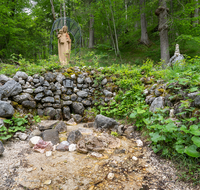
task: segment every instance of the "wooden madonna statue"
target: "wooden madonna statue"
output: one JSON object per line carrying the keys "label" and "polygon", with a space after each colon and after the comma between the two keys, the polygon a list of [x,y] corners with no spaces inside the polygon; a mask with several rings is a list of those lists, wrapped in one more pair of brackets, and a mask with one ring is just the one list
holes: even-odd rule
{"label": "wooden madonna statue", "polygon": [[58,36],[58,52],[59,58],[61,65],[67,65],[69,62],[70,58],[71,44],[71,40],[69,34],[67,32],[68,30],[67,26],[63,26],[61,30],[60,29],[57,38]]}

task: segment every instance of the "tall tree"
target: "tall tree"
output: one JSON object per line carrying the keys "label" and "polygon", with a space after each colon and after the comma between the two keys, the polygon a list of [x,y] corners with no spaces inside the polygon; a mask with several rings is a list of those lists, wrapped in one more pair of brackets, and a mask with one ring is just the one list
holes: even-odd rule
{"label": "tall tree", "polygon": [[160,41],[161,55],[161,61],[163,61],[163,69],[169,61],[170,57],[169,53],[169,49],[168,32],[168,28],[167,17],[169,10],[167,7],[166,0],[159,0],[159,6],[156,10],[155,14],[159,17],[159,25],[158,29],[160,37]]}
{"label": "tall tree", "polygon": [[147,25],[145,13],[144,11],[145,7],[145,0],[140,0],[140,6],[141,22],[141,37],[140,42],[148,46],[150,43],[147,31]]}
{"label": "tall tree", "polygon": [[90,20],[89,35],[89,48],[94,48],[94,16],[92,13],[90,16]]}
{"label": "tall tree", "polygon": [[194,16],[195,20],[194,21],[193,26],[196,26],[199,22],[198,18],[199,14],[199,5],[198,0],[195,0],[195,5]]}

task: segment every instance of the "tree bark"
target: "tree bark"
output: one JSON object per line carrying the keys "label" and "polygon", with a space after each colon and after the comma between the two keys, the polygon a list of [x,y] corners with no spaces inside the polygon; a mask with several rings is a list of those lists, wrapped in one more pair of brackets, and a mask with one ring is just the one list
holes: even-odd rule
{"label": "tree bark", "polygon": [[148,46],[150,43],[147,31],[146,17],[144,12],[145,4],[145,0],[140,0],[140,5],[141,21],[141,37],[140,42]]}
{"label": "tree bark", "polygon": [[195,18],[199,16],[199,11],[198,4],[199,6],[198,0],[194,0],[196,1],[195,5],[195,9],[194,16],[195,19],[193,23],[193,27],[197,26],[199,24],[199,20]]}
{"label": "tree bark", "polygon": [[63,4],[63,8],[64,18],[64,24],[66,27],[66,5],[64,0]]}
{"label": "tree bark", "polygon": [[161,61],[163,61],[163,69],[168,63],[170,58],[169,51],[168,33],[167,17],[169,10],[167,7],[166,2],[168,0],[159,0],[159,6],[156,10],[155,14],[159,17],[159,25],[158,29],[160,37],[160,41],[161,55]]}
{"label": "tree bark", "polygon": [[91,14],[90,17],[90,22],[89,37],[89,48],[94,48],[94,15]]}
{"label": "tree bark", "polygon": [[53,3],[53,0],[50,0],[52,12],[54,21],[56,20],[55,11]]}

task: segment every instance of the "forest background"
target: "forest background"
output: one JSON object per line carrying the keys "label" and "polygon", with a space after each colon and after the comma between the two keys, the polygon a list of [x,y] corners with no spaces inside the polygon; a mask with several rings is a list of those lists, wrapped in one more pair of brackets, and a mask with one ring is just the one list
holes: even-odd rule
{"label": "forest background", "polygon": [[[115,55],[125,61],[122,62],[141,64],[144,59],[149,58],[157,62],[162,59],[168,61],[169,57],[173,55],[176,42],[180,44],[181,53],[191,56],[199,55],[200,30],[199,19],[199,4],[198,0],[153,0],[149,1],[141,0],[56,0],[36,0],[32,1],[26,0],[1,0],[0,5],[0,56],[1,62],[9,62],[9,60],[18,59],[19,55],[32,62],[36,62],[40,59],[47,59],[49,55],[50,34],[53,23],[57,18],[66,16],[76,21],[81,26],[82,34],[82,48],[95,48],[101,56]],[[56,33],[54,31],[53,54],[57,54],[57,42]],[[161,37],[161,29],[165,33],[164,44],[168,50],[163,50],[165,55],[162,55],[162,51],[163,43]],[[162,14],[158,15],[159,7],[164,7],[164,10],[161,10]],[[159,27],[163,25],[164,29]]]}

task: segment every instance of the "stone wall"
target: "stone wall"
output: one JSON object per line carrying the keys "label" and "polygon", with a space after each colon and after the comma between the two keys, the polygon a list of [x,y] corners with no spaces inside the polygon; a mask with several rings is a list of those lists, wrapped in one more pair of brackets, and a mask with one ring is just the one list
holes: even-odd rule
{"label": "stone wall", "polygon": [[117,91],[117,86],[115,86],[110,78],[107,78],[102,75],[101,70],[93,70],[90,68],[84,68],[74,67],[59,71],[51,72],[47,72],[41,75],[37,74],[32,76],[28,76],[25,72],[18,71],[11,79],[5,75],[0,75],[0,117],[11,117],[14,113],[15,110],[21,113],[28,113],[35,112],[39,115],[49,116],[51,120],[52,119],[60,119],[69,120],[71,117],[71,113],[82,115],[83,117],[85,109],[90,108],[95,105],[108,103],[115,95],[115,91]]}

